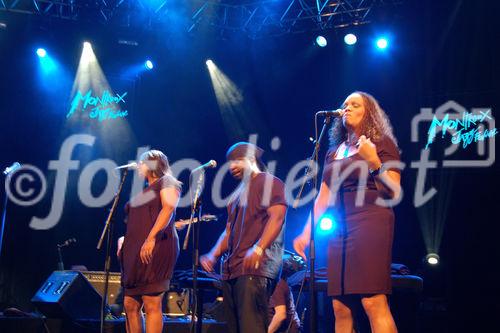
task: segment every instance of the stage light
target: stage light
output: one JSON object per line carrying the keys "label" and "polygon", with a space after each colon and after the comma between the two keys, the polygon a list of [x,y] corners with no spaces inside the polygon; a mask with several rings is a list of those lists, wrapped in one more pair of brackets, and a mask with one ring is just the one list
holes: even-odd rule
{"label": "stage light", "polygon": [[81,64],[86,66],[89,65],[89,64],[97,61],[91,43],[87,42],[84,42],[83,44],[83,48],[81,57],[80,62],[81,60]]}
{"label": "stage light", "polygon": [[152,61],[150,60],[146,60],[145,64],[144,64],[145,66],[148,70],[152,70],[154,67],[154,65]]}
{"label": "stage light", "polygon": [[325,231],[329,231],[333,229],[334,227],[334,221],[332,217],[328,216],[324,216],[320,218],[319,224],[320,230]]}
{"label": "stage light", "polygon": [[138,46],[139,44],[138,42],[134,40],[124,39],[119,39],[118,42],[118,44],[130,46]]}
{"label": "stage light", "polygon": [[377,48],[378,48],[382,50],[387,48],[388,46],[388,40],[386,38],[382,37],[378,39],[377,38],[376,44]]}
{"label": "stage light", "polygon": [[353,45],[357,42],[357,38],[356,35],[349,33],[350,34],[346,34],[344,38],[344,42],[348,45]]}
{"label": "stage light", "polygon": [[3,22],[0,22],[0,29],[5,30],[7,29],[7,24]]}
{"label": "stage light", "polygon": [[46,50],[42,48],[38,48],[36,52],[38,56],[38,57],[43,58],[44,58],[47,54]]}
{"label": "stage light", "polygon": [[320,35],[321,36],[317,36],[316,40],[316,44],[320,47],[324,47],[327,46],[327,41],[325,37]]}
{"label": "stage light", "polygon": [[432,266],[439,264],[440,258],[438,254],[434,253],[429,253],[425,258],[426,262],[430,265],[434,265]]}
{"label": "stage light", "polygon": [[232,140],[245,135],[250,124],[260,123],[260,120],[245,108],[244,102],[244,97],[241,91],[238,87],[218,66],[215,62],[208,58],[205,62],[209,73],[212,85],[223,123],[227,136]]}
{"label": "stage light", "polygon": [[38,48],[36,51],[38,58],[40,80],[48,82],[54,80],[57,75],[62,75],[59,70],[59,66],[55,58],[54,60],[51,55],[43,48]]}
{"label": "stage light", "polygon": [[[75,126],[75,129],[91,127],[93,132],[103,144],[102,147],[106,155],[122,152],[119,141],[124,137],[133,139],[133,135],[131,131],[126,118],[130,112],[126,108],[125,100],[128,102],[128,93],[125,84],[122,84],[118,87],[112,87],[105,75],[93,50],[94,46],[88,41],[82,41],[82,49],[79,63],[70,97],[70,105],[66,110],[66,126],[69,128]],[[136,66],[145,72],[144,59],[136,62]],[[119,78],[113,78],[113,82],[123,82],[121,74]]]}

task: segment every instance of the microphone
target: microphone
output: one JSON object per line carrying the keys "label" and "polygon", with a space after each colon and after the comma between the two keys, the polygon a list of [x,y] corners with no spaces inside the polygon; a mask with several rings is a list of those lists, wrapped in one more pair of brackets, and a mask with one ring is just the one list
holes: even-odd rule
{"label": "microphone", "polygon": [[76,243],[76,239],[75,238],[72,238],[68,239],[61,244],[59,244],[56,246],[60,248],[65,247],[73,243]]}
{"label": "microphone", "polygon": [[18,162],[14,162],[12,165],[6,168],[5,169],[3,172],[4,175],[8,175],[16,171],[21,168],[21,164]]}
{"label": "microphone", "polygon": [[318,111],[316,114],[321,116],[334,117],[334,118],[341,117],[344,115],[345,111],[341,109],[336,109],[338,110],[326,110]]}
{"label": "microphone", "polygon": [[191,173],[192,173],[208,168],[215,168],[217,166],[217,162],[214,160],[210,160],[210,161],[192,170]]}
{"label": "microphone", "polygon": [[138,165],[136,162],[132,162],[132,163],[127,164],[116,167],[115,170],[122,169],[137,169]]}

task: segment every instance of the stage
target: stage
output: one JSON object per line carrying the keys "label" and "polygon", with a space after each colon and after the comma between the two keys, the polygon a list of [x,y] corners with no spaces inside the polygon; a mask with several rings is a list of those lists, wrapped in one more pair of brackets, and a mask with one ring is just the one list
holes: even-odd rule
{"label": "stage", "polygon": [[[355,309],[345,322],[355,319],[360,333],[369,333],[370,298],[387,320],[380,320],[403,333],[488,332],[498,327],[494,267],[500,260],[495,216],[500,216],[498,194],[500,167],[496,159],[497,117],[500,104],[500,53],[495,37],[500,30],[498,1],[439,0],[0,0],[0,215],[0,313],[0,332],[96,332],[107,269],[111,272],[107,297],[110,307],[123,305],[122,285],[149,296],[172,292],[170,307],[184,315],[194,311],[193,272],[198,272],[199,305],[219,302],[223,294],[220,277],[261,277],[271,290],[283,270],[284,253],[307,258],[296,271],[320,270],[316,284],[318,298],[310,300],[307,279],[299,299],[301,278],[290,284],[293,303],[304,333],[326,333],[335,330],[333,299],[326,296],[328,279],[332,295],[347,296],[345,307]],[[187,332],[187,319],[175,317],[155,299],[157,320],[164,314],[164,332]],[[203,332],[226,332],[220,309],[217,318],[206,315]],[[125,332],[122,316],[105,322],[107,332]],[[64,281],[46,283],[51,275],[66,276]],[[245,191],[256,179],[262,191]],[[73,314],[72,320],[61,319],[64,312]],[[88,311],[93,321],[81,320]],[[249,198],[255,207],[244,206]]]}
{"label": "stage", "polygon": [[[0,316],[0,332],[5,333],[67,333],[75,333],[100,332],[100,321],[77,321],[73,322],[68,320],[56,319],[48,319],[41,317],[27,317],[21,318],[17,317],[7,317],[2,314]],[[164,321],[163,332],[176,333],[186,333],[190,332],[190,319],[172,318],[164,316]],[[125,333],[126,331],[124,318],[112,320],[106,320],[105,325],[104,332],[111,333]],[[227,331],[225,323],[212,320],[205,320],[202,329],[202,333],[222,333]]]}

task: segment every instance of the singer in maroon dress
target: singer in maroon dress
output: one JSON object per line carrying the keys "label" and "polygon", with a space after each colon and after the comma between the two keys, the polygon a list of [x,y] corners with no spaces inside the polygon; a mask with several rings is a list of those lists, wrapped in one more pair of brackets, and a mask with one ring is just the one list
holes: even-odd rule
{"label": "singer in maroon dress", "polygon": [[161,152],[154,149],[143,154],[138,165],[139,175],[147,179],[148,186],[140,193],[133,198],[126,204],[127,220],[127,229],[125,237],[120,253],[122,268],[122,284],[125,296],[124,305],[127,318],[127,333],[142,332],[142,309],[143,305],[146,315],[146,329],[147,333],[162,331],[163,324],[162,311],[162,300],[164,292],[168,290],[179,250],[179,243],[177,233],[174,226],[175,211],[179,198],[182,184],[174,178],[171,172],[167,157]]}
{"label": "singer in maroon dress", "polygon": [[[393,333],[397,331],[392,315],[389,308],[386,295],[391,293],[391,281],[390,270],[394,223],[394,215],[391,207],[400,197],[400,156],[389,120],[375,99],[369,94],[362,92],[355,92],[347,97],[343,105],[344,115],[334,121],[330,134],[331,147],[326,156],[321,187],[315,203],[315,223],[324,214],[334,215],[336,222],[336,227],[330,239],[328,251],[328,294],[333,297],[333,306],[335,317],[335,333],[353,332],[353,303],[360,300],[370,322],[372,332],[384,332]],[[301,235],[295,239],[294,246],[297,252],[303,256],[310,237],[310,218]]]}

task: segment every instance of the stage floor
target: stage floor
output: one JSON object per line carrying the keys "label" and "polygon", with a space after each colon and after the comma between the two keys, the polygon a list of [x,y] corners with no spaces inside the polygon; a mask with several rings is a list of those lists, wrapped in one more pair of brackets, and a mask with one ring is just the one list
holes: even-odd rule
{"label": "stage floor", "polygon": [[[0,313],[0,332],[5,333],[73,333],[100,332],[100,323],[97,321],[84,321],[72,322],[68,320],[54,319],[48,319],[40,317],[7,317]],[[164,325],[163,332],[178,333],[190,332],[190,318],[173,318],[164,316]],[[218,322],[214,320],[204,319],[203,323],[202,332],[207,333],[222,333],[227,331],[224,322]],[[125,318],[110,320],[106,320],[105,325],[105,332],[110,333],[125,333]]]}

